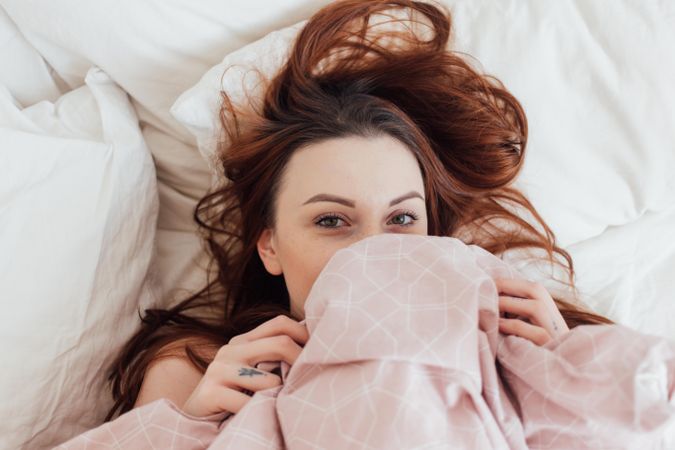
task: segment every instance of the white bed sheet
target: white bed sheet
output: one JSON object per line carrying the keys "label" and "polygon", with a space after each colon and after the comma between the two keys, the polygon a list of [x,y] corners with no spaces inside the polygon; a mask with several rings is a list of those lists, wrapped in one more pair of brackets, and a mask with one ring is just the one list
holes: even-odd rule
{"label": "white bed sheet", "polygon": [[675,207],[661,212],[649,212],[631,223],[617,227],[610,227],[598,237],[569,246],[580,274],[579,283],[587,302],[598,311],[619,322],[633,327],[646,333],[659,334],[675,340],[675,238]]}
{"label": "white bed sheet", "polygon": [[[530,122],[530,140],[522,187],[556,233],[560,244],[566,247],[581,242],[592,245],[590,238],[651,212],[663,211],[675,203],[675,177],[671,176],[675,162],[675,127],[669,126],[675,114],[675,60],[669,57],[675,45],[675,3],[633,1],[605,3],[580,0],[547,4],[532,0],[507,0],[496,3],[486,0],[442,0],[452,10],[455,29],[455,47],[474,56],[486,71],[499,76],[523,103]],[[35,0],[0,0],[2,5],[26,37],[60,77],[73,86],[80,82],[90,64],[101,67],[129,92],[140,119],[143,132],[157,166],[161,204],[157,245],[161,254],[155,267],[165,305],[173,301],[170,291],[175,288],[194,288],[202,282],[203,253],[195,236],[190,210],[209,185],[207,164],[198,154],[194,137],[168,113],[178,95],[189,88],[207,68],[220,62],[222,56],[266,34],[307,17],[327,2],[306,0],[227,2],[207,1],[196,3],[185,0],[160,5],[153,2],[58,0],[45,4]],[[590,292],[600,292],[600,288],[587,287]]]}
{"label": "white bed sheet", "polygon": [[[675,340],[675,266],[675,206],[667,210],[647,213],[632,222],[619,226],[610,226],[601,234],[566,247],[574,262],[576,284],[582,300],[597,312],[617,322],[634,328],[646,333],[664,336]],[[551,292],[566,290],[550,278],[549,274],[554,273],[556,278],[567,279],[565,275],[557,268],[552,271],[549,266],[527,260],[514,261],[520,272],[543,283]]]}
{"label": "white bed sheet", "polygon": [[[567,19],[555,23],[556,12],[534,0],[475,1],[445,0],[455,13],[457,44],[475,56],[489,72],[501,77],[524,103],[531,127],[530,157],[526,173],[534,174],[550,165],[566,168],[556,178],[562,188],[555,190],[533,184],[523,186],[574,258],[578,287],[589,306],[612,319],[645,332],[675,338],[675,192],[674,178],[675,128],[669,125],[675,115],[675,63],[670,49],[675,48],[675,3],[637,0],[610,4],[580,0],[559,3],[554,8]],[[8,20],[0,20],[0,35],[17,40],[0,47],[0,79],[27,107],[41,91],[45,101],[82,84],[87,70],[92,64],[104,68],[130,95],[157,169],[160,208],[151,276],[159,288],[157,306],[170,305],[178,291],[198,288],[204,279],[205,256],[192,223],[192,207],[211,183],[209,166],[198,152],[194,136],[168,113],[178,96],[198,81],[198,77],[229,52],[250,43],[269,32],[299,21],[327,2],[250,0],[240,15],[227,13],[243,2],[191,2],[184,0],[159,5],[149,1],[100,0],[95,4],[82,0],[54,0],[47,4],[34,0],[0,0],[17,27]],[[559,114],[566,98],[552,91],[550,110],[534,102],[519,69],[538,66],[543,78],[554,68],[569,75],[566,85],[580,88],[572,109],[589,107],[580,113],[587,126],[575,134],[573,128],[558,129],[550,116]],[[580,141],[590,153],[585,161],[603,163],[602,170],[614,181],[588,193],[564,183],[565,176],[593,177],[597,172],[592,164],[577,173],[563,152],[551,160],[545,154],[544,139],[558,131],[570,147]],[[611,41],[612,33],[638,33],[654,45],[643,50],[657,52],[645,59],[652,66],[634,67],[612,63],[622,49]],[[504,43],[511,46],[528,46],[534,52],[509,61],[504,50],[491,48],[488,34],[506,18],[511,19],[514,30],[526,25],[534,34],[531,43],[526,36],[504,33]],[[617,139],[595,130],[612,129],[618,116],[622,127],[621,138],[637,150],[630,158],[606,159]],[[520,270],[556,290],[537,265],[522,264]],[[40,72],[34,78],[8,64],[9,55]],[[572,33],[583,33],[582,41],[566,42],[564,31],[565,21],[570,21]],[[199,39],[189,40],[189,34],[176,35],[176,25],[182,22],[186,28],[198,30]],[[579,72],[573,63],[577,57],[599,70],[589,73]],[[608,93],[608,85],[626,92],[625,103]],[[581,204],[570,204],[569,191],[587,196]],[[538,62],[535,57],[540,51],[550,51],[552,59]],[[566,217],[556,209],[560,204],[577,215]],[[607,204],[616,206],[611,217],[602,214]],[[131,40],[114,33],[137,33]],[[266,11],[265,15],[255,18],[251,11]],[[616,113],[610,117],[602,116],[607,109]],[[284,11],[277,20],[271,11]],[[173,47],[161,48],[162,42],[170,42]],[[518,66],[518,70],[508,70],[510,63]],[[116,52],[103,51],[112,44]]]}
{"label": "white bed sheet", "polygon": [[[478,59],[472,63],[500,77],[523,104],[528,115],[530,134],[525,165],[516,185],[527,194],[557,236],[558,244],[570,251],[576,264],[576,282],[583,300],[599,312],[616,321],[649,332],[675,338],[669,319],[675,317],[667,289],[675,275],[672,263],[673,245],[669,240],[675,228],[671,212],[675,205],[675,128],[671,126],[675,96],[675,60],[659,60],[675,43],[675,10],[666,4],[614,4],[603,13],[601,5],[578,2],[561,2],[544,7],[538,2],[501,2],[498,7],[486,8],[487,2],[448,1],[455,23],[455,47]],[[224,88],[235,102],[257,93],[258,80],[252,68],[270,77],[286,56],[286,51],[302,22],[273,33],[226,56],[221,63],[213,66],[196,85],[182,94],[171,109],[174,116],[197,136],[199,148],[216,176],[215,143],[220,134],[218,91]],[[551,268],[520,259],[520,252],[513,252],[508,256],[534,279],[545,284],[553,291],[565,291],[560,285],[548,279]],[[630,33],[644,29],[651,22],[650,34],[634,38]],[[221,80],[225,67],[236,66]],[[513,30],[503,28],[513,21]],[[242,77],[249,92],[244,94]],[[558,279],[566,278],[557,270]]]}

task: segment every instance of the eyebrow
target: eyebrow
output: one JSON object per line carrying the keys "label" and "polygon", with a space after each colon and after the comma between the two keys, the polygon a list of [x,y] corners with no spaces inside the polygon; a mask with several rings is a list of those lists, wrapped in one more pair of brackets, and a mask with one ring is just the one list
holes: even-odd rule
{"label": "eyebrow", "polygon": [[[355,201],[347,199],[334,195],[323,193],[314,196],[305,201],[303,205],[316,202],[333,202],[337,203],[353,208],[355,207]],[[416,191],[411,191],[392,200],[389,204],[390,207],[401,202],[410,198],[421,198],[424,202],[424,197],[420,193]]]}

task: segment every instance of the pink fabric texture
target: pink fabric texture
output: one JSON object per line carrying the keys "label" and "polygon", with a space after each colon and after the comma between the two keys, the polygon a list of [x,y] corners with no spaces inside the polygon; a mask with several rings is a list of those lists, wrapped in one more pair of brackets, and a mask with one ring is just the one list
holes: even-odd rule
{"label": "pink fabric texture", "polygon": [[335,253],[318,277],[305,303],[306,323],[310,337],[293,367],[284,362],[264,361],[256,367],[267,370],[280,367],[283,385],[255,393],[245,407],[236,414],[225,412],[204,418],[190,417],[165,398],[143,406],[61,444],[58,449],[149,448],[176,449],[441,448],[500,449],[657,448],[666,434],[675,432],[675,342],[641,333],[620,325],[581,325],[543,346],[498,332],[498,293],[493,278],[522,278],[515,269],[485,250],[450,237],[386,234],[369,237]]}

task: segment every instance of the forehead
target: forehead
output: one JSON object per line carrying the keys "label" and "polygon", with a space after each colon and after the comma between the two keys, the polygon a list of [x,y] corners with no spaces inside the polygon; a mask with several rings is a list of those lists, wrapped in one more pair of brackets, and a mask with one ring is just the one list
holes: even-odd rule
{"label": "forehead", "polygon": [[309,197],[318,193],[328,193],[357,199],[367,196],[372,198],[383,196],[387,201],[412,189],[418,190],[423,193],[424,189],[422,174],[415,156],[405,145],[396,139],[388,136],[380,136],[375,138],[349,137],[331,139],[306,146],[296,151],[289,161],[284,173],[279,194],[281,201],[304,201]]}

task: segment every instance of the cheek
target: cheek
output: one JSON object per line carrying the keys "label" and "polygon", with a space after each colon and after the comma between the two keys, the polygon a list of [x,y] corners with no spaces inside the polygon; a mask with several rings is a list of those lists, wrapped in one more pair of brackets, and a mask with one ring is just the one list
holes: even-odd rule
{"label": "cheek", "polygon": [[314,283],[330,258],[339,248],[333,248],[326,241],[306,239],[295,239],[289,242],[282,258],[285,282],[290,296],[291,301],[297,305],[303,305]]}

